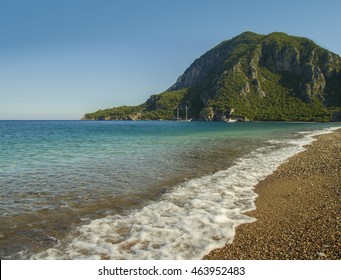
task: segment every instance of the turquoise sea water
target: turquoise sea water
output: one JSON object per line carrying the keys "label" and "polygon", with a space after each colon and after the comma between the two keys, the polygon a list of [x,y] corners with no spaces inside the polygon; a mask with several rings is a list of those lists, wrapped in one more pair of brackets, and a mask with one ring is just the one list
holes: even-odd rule
{"label": "turquoise sea water", "polygon": [[[65,121],[0,121],[0,258],[109,258],[156,259],[197,258],[209,250],[233,239],[235,225],[253,220],[242,213],[252,208],[255,195],[251,188],[261,179],[270,173],[287,157],[302,150],[302,145],[311,142],[310,134],[326,132],[334,124],[296,123],[231,123],[213,122],[129,121],[97,122]],[[193,239],[198,246],[188,241]],[[184,217],[190,219],[184,224]],[[193,253],[184,254],[186,250]]]}

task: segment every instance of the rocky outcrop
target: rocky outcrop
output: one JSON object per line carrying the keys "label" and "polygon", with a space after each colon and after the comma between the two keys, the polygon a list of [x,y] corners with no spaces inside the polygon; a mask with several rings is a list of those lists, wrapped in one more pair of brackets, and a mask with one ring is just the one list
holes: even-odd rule
{"label": "rocky outcrop", "polygon": [[284,71],[293,73],[297,75],[301,75],[300,55],[298,50],[294,47],[290,47],[278,50],[276,45],[263,43],[262,47],[261,58],[260,64],[265,67],[274,72],[282,72]]}
{"label": "rocky outcrop", "polygon": [[200,112],[199,119],[207,121],[211,121],[214,120],[215,114],[215,113],[212,107],[207,107],[203,108]]}
{"label": "rocky outcrop", "polygon": [[243,86],[240,90],[240,95],[242,95],[246,96],[246,95],[251,92],[249,82],[246,82],[245,86]]}
{"label": "rocky outcrop", "polygon": [[141,117],[141,113],[136,113],[138,114],[133,114],[128,116],[128,120],[132,120],[135,121],[140,119]]}
{"label": "rocky outcrop", "polygon": [[[326,85],[326,77],[331,77],[336,72],[336,68],[327,63],[323,64],[319,64],[319,59],[315,51],[311,51],[308,55],[303,56],[297,48],[290,46],[279,49],[271,44],[262,46],[261,66],[263,66],[274,72],[287,72],[298,76],[301,80],[299,88],[300,91],[296,94],[306,102],[311,102],[311,97],[317,95],[322,98]],[[329,53],[329,62],[340,65],[340,59],[338,59],[333,55]]]}
{"label": "rocky outcrop", "polygon": [[221,47],[217,47],[209,51],[205,54],[199,58],[194,61],[177,80],[176,83],[169,88],[168,91],[176,90],[192,86],[200,82],[213,72],[217,72],[217,69],[224,59],[228,56],[231,51],[231,47],[225,47],[223,44]]}
{"label": "rocky outcrop", "polygon": [[324,89],[325,91],[326,82],[325,77],[320,68],[314,65],[309,63],[309,64],[304,65],[302,72],[304,78],[301,80],[299,88],[300,88],[300,92],[299,93],[302,99],[306,102],[311,102],[311,98],[314,96],[319,96],[322,100],[324,99],[323,95]]}
{"label": "rocky outcrop", "polygon": [[252,43],[253,39],[262,36],[248,31],[239,35],[228,41],[224,41],[194,61],[177,80],[174,85],[172,85],[167,91],[176,90],[192,86],[213,75],[217,78],[225,68],[224,65],[227,57],[241,44],[248,44]]}

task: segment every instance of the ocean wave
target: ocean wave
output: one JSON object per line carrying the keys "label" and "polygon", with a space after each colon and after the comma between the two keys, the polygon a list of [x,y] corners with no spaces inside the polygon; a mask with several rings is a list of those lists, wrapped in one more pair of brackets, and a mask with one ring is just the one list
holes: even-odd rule
{"label": "ocean wave", "polygon": [[314,141],[315,136],[331,132],[335,127],[318,131],[301,133],[301,138],[289,141],[283,140],[284,146],[269,145],[255,150],[247,155],[236,160],[235,164],[226,170],[199,178],[189,180],[175,187],[169,192],[163,195],[159,201],[153,202],[141,209],[134,211],[128,215],[113,215],[93,220],[88,224],[80,226],[58,245],[38,254],[33,255],[31,259],[199,259],[215,248],[221,247],[233,241],[236,227],[241,224],[255,221],[255,219],[246,215],[246,212],[255,209],[255,199],[258,195],[253,191],[256,184],[275,171],[279,165],[295,154],[304,150],[304,146]]}

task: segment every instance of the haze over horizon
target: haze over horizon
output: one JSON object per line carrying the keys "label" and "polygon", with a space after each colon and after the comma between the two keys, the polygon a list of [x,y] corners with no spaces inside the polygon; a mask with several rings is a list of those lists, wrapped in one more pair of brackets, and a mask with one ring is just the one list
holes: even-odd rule
{"label": "haze over horizon", "polygon": [[335,0],[322,3],[307,1],[253,1],[249,0],[237,1],[158,1],[148,0],[144,1],[74,0],[49,1],[37,0],[28,1],[20,0],[0,1],[0,56],[0,119],[80,119],[84,113],[113,106],[142,104],[151,94],[156,94],[168,89],[194,60],[223,40],[227,40],[245,31],[267,34],[276,31],[309,38],[319,45],[339,55],[341,54],[341,31],[336,28],[339,24],[339,12],[341,8],[341,2]]}

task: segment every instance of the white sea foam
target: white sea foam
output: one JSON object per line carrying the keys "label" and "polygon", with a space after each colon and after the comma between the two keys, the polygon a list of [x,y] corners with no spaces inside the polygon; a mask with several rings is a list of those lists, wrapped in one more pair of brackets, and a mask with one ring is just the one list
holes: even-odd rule
{"label": "white sea foam", "polygon": [[240,159],[231,167],[224,171],[185,182],[163,196],[160,201],[151,204],[126,216],[116,215],[94,220],[88,224],[78,227],[75,232],[57,246],[36,255],[31,258],[70,259],[99,259],[103,258],[118,259],[199,259],[214,248],[220,247],[234,239],[236,225],[256,221],[243,213],[256,208],[254,202],[256,195],[253,190],[255,185],[261,180],[272,173],[281,163],[300,151],[304,150],[303,146],[312,142],[315,136],[330,132],[334,129],[326,129],[318,132],[302,133],[302,138],[289,141],[288,145],[279,149],[273,146],[258,149]]}

